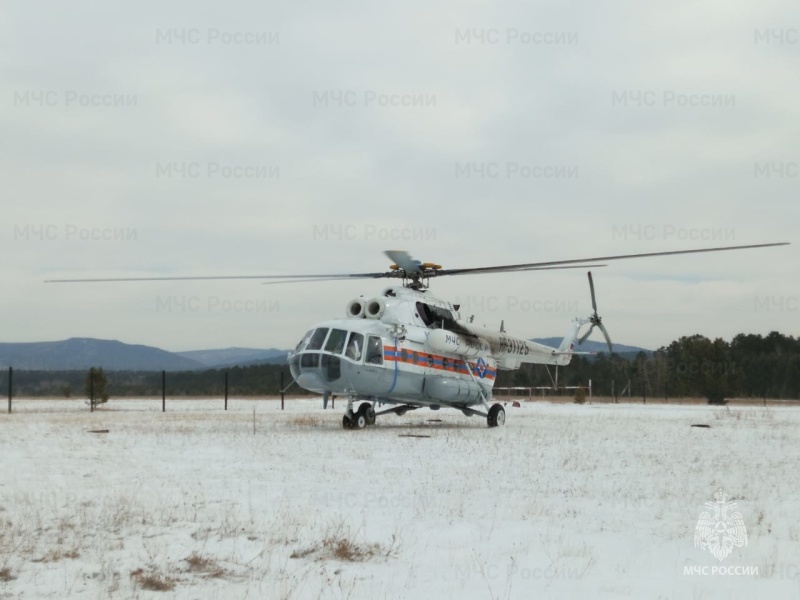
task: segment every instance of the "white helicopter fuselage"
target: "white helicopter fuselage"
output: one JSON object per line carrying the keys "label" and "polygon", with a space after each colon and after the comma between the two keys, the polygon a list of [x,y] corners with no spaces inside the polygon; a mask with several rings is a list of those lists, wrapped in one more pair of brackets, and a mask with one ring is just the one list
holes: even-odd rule
{"label": "white helicopter fuselage", "polygon": [[456,306],[422,291],[397,286],[387,288],[380,297],[354,299],[347,305],[346,318],[323,321],[308,331],[289,358],[290,368],[297,384],[310,391],[326,395],[346,395],[351,398],[368,400],[383,404],[404,404],[415,406],[466,408],[475,405],[488,405],[498,369],[514,369],[525,363],[564,365],[569,363],[578,329],[586,320],[576,319],[561,347],[556,349],[462,321]]}

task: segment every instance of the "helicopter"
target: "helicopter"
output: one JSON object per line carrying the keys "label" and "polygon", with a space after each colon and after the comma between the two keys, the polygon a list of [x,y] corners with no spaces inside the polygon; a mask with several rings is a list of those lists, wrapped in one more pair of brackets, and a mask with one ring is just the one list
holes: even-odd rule
{"label": "helicopter", "polygon": [[[378,297],[353,299],[346,305],[345,318],[320,322],[308,331],[288,358],[292,376],[300,387],[323,395],[323,407],[327,408],[328,398],[338,394],[347,396],[347,408],[342,420],[344,429],[359,429],[374,424],[377,416],[390,413],[399,415],[424,407],[436,410],[445,407],[459,409],[464,415],[485,417],[490,428],[505,423],[505,410],[501,403],[489,404],[498,369],[517,369],[524,363],[567,365],[575,353],[574,346],[588,337],[594,327],[601,329],[611,351],[611,340],[597,312],[592,275],[588,273],[594,313],[587,318],[575,318],[558,349],[507,334],[502,326],[497,332],[461,319],[458,305],[434,296],[418,283],[410,266],[414,261],[403,251],[386,251],[396,262],[390,268],[407,276],[405,285],[387,287]],[[431,263],[418,263],[418,269],[440,270],[441,266]],[[379,412],[376,407],[384,404],[392,406]],[[581,327],[589,324],[588,330],[580,336]],[[353,406],[359,399],[362,403],[354,413]]]}
{"label": "helicopter", "polygon": [[385,251],[392,264],[386,272],[340,274],[155,277],[47,280],[48,283],[120,282],[195,280],[266,279],[267,283],[312,282],[358,279],[399,279],[401,284],[388,286],[378,295],[356,298],[347,303],[344,316],[317,323],[308,330],[288,357],[293,382],[305,389],[322,395],[324,409],[331,398],[342,395],[348,397],[342,424],[344,429],[362,429],[375,424],[377,416],[393,413],[399,416],[424,407],[434,410],[445,408],[456,409],[465,415],[485,418],[489,428],[505,424],[505,410],[501,403],[491,403],[493,387],[499,370],[514,370],[525,364],[566,366],[577,353],[574,347],[586,340],[596,328],[601,331],[611,353],[613,348],[609,334],[598,314],[593,277],[590,270],[588,276],[593,311],[590,316],[573,318],[560,345],[555,348],[508,334],[502,323],[498,332],[461,318],[459,306],[430,293],[430,280],[436,277],[561,269],[604,268],[606,261],[762,248],[789,245],[782,242],[773,243],[681,250],[472,268],[445,269],[439,264],[415,260],[406,250]]}

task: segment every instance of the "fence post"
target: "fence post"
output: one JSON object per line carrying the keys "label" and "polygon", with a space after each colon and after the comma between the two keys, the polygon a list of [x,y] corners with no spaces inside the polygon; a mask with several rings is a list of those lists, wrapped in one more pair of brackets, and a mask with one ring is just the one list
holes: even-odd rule
{"label": "fence post", "polygon": [[89,375],[90,379],[90,412],[93,412],[94,406],[94,368],[91,366]]}
{"label": "fence post", "polygon": [[284,410],[284,373],[283,368],[281,368],[280,375],[280,384],[281,406],[281,410]]}
{"label": "fence post", "polygon": [[224,410],[226,410],[227,412],[228,406],[228,372],[226,369],[224,376],[224,392],[225,396],[224,403]]}
{"label": "fence post", "polygon": [[12,388],[13,368],[9,366],[8,371],[8,413],[11,414],[12,410]]}
{"label": "fence post", "polygon": [[165,402],[166,394],[165,390],[166,382],[166,371],[162,369],[162,412],[165,412]]}

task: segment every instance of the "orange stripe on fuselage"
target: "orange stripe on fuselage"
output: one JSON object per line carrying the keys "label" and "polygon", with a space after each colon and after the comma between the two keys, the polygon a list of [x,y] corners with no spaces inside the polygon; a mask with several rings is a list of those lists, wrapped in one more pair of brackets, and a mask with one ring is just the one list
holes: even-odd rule
{"label": "orange stripe on fuselage", "polygon": [[[462,359],[456,359],[439,355],[405,349],[400,350],[392,346],[384,346],[384,360],[388,362],[398,362],[426,368],[430,368],[458,374],[469,375]],[[484,379],[493,380],[496,376],[496,370],[492,368],[487,363],[485,372]],[[475,364],[470,364],[471,370],[476,377],[480,377]],[[404,358],[403,354],[403,350],[407,353]]]}

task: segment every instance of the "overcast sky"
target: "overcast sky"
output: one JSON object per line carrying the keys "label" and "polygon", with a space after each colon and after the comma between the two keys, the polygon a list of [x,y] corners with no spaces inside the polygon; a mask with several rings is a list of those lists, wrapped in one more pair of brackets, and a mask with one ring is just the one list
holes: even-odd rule
{"label": "overcast sky", "polygon": [[[728,339],[738,332],[799,334],[800,300],[798,217],[800,94],[800,9],[785,2],[680,1],[676,2],[262,2],[48,2],[11,0],[0,8],[2,198],[0,342],[96,337],[182,350],[222,347],[291,347],[314,322],[343,315],[348,299],[381,293],[383,281],[262,286],[258,281],[89,284],[44,284],[50,278],[314,273],[385,270],[385,249],[406,249],[418,258],[453,268],[788,240],[792,247],[613,263],[595,273],[600,312],[615,341],[655,348],[694,332]],[[526,338],[562,334],[573,316],[590,313],[589,292],[583,270],[436,279],[432,292],[461,303],[479,321]]]}

